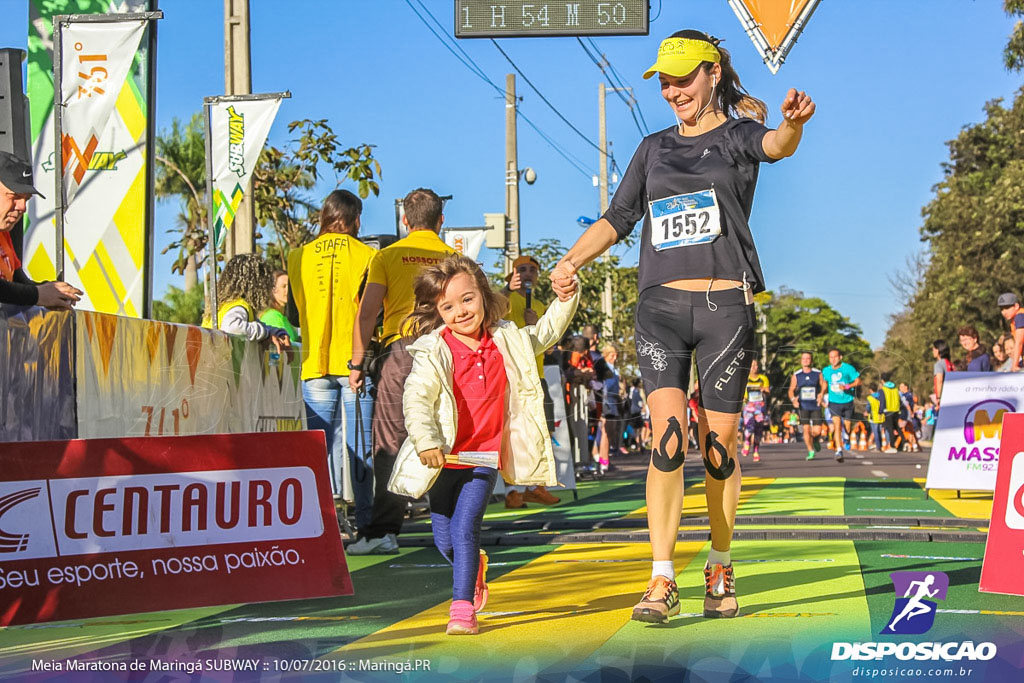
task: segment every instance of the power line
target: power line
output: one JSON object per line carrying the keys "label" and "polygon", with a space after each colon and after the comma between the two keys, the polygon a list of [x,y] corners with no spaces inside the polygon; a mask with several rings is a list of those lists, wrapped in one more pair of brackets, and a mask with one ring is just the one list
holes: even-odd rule
{"label": "power line", "polygon": [[639,114],[644,129],[649,135],[649,130],[641,108],[637,99],[633,88],[621,75],[610,60],[598,47],[592,38],[588,37],[588,41],[591,45],[601,56],[609,68],[620,84],[628,88],[631,100],[636,106],[637,113]]}
{"label": "power line", "polygon": [[498,44],[494,39],[490,39],[492,43],[530,87],[553,112],[585,141],[596,150],[600,151],[600,147],[578,129],[552,104],[543,95],[524,74],[509,56]]}
{"label": "power line", "polygon": [[[595,44],[594,46],[595,51],[601,55],[602,59],[598,59],[587,47],[580,38],[577,37],[577,41],[587,55],[601,71],[607,81],[613,90],[627,106],[637,128],[642,137],[650,133],[646,127],[646,121],[642,127],[638,119],[633,105],[636,100],[632,96],[628,101],[623,93],[626,88],[620,80],[618,84],[611,77],[606,69],[606,63],[609,67],[611,63],[601,60],[605,58]],[[639,109],[638,102],[637,109]]]}
{"label": "power line", "polygon": [[[435,30],[421,13],[416,9],[411,0],[406,0],[406,3],[428,29],[454,57],[475,75],[493,88],[504,98],[506,94],[504,89],[495,84],[477,64],[473,58],[456,43],[455,45],[462,54],[458,54],[446,40]],[[540,137],[572,166],[587,178],[592,178],[595,174],[585,169],[583,162],[563,148],[528,118],[517,105],[516,112]],[[444,31],[444,28],[420,0],[416,0],[425,13]]]}

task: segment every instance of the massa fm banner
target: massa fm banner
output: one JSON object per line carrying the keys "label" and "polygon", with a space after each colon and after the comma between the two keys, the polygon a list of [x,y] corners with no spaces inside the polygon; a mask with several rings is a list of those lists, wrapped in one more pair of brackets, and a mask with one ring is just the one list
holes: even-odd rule
{"label": "massa fm banner", "polygon": [[213,191],[213,229],[216,246],[220,247],[232,225],[239,205],[241,201],[281,102],[280,96],[263,99],[255,99],[216,101],[208,104],[210,117]]}
{"label": "massa fm banner", "polygon": [[926,487],[930,489],[946,489],[994,491],[999,464],[1003,417],[1008,414],[1024,412],[1024,373],[984,373],[948,372],[943,385],[940,408],[929,464]]}
{"label": "massa fm banner", "polygon": [[[64,121],[64,150],[67,196],[74,200],[65,210],[65,278],[86,292],[80,307],[133,317],[142,316],[145,296],[145,265],[147,260],[146,199],[148,112],[150,29],[142,28],[141,48],[117,41],[110,43],[106,37],[80,34],[82,30],[118,31],[129,23],[104,23],[91,25],[73,24],[63,43],[63,79],[68,108]],[[28,85],[35,184],[47,198],[37,197],[28,205],[28,221],[23,260],[30,275],[37,280],[53,279],[56,273],[54,202],[55,173],[54,112],[53,16],[65,14],[117,14],[142,12],[152,9],[150,0],[29,0]],[[72,112],[80,106],[89,111],[84,117]]]}

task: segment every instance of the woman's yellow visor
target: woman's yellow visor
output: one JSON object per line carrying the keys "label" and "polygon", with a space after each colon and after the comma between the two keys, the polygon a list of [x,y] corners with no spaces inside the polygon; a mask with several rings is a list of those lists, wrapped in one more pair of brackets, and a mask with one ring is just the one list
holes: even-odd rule
{"label": "woman's yellow visor", "polygon": [[712,43],[701,40],[685,38],[669,38],[662,41],[659,48],[657,60],[643,75],[643,79],[648,79],[655,73],[664,73],[671,76],[680,77],[688,75],[702,62],[708,62],[719,63],[721,58],[719,51]]}

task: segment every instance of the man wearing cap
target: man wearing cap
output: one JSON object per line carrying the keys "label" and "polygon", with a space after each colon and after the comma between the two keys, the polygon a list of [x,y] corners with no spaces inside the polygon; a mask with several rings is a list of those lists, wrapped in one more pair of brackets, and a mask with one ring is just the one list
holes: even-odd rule
{"label": "man wearing cap", "polygon": [[1024,350],[1024,314],[1016,294],[1008,292],[1002,294],[998,297],[997,304],[1003,317],[1011,323],[1011,335],[1013,339],[1013,352],[1011,356],[1011,372],[1018,372],[1021,367],[1021,357]]}
{"label": "man wearing cap", "polygon": [[[527,255],[520,255],[513,262],[504,294],[509,298],[510,307],[508,318],[520,328],[535,324],[546,311],[546,305],[542,303],[532,294],[540,273],[540,263],[534,257]],[[515,509],[526,507],[526,502],[533,502],[545,505],[552,505],[561,501],[548,491],[543,485],[530,488],[508,486],[506,490],[505,503],[506,508]],[[549,414],[549,408],[553,409],[550,396],[550,390],[544,378],[543,362],[544,354],[537,355],[538,374],[545,392],[545,412]],[[549,416],[549,428],[553,427],[553,411]]]}
{"label": "man wearing cap", "polygon": [[70,309],[80,298],[83,292],[68,284],[60,281],[39,283],[32,280],[25,274],[12,243],[10,232],[22,219],[27,207],[27,202],[34,193],[43,196],[33,186],[32,169],[29,163],[8,152],[0,152],[0,303],[28,306],[36,305],[56,309]]}

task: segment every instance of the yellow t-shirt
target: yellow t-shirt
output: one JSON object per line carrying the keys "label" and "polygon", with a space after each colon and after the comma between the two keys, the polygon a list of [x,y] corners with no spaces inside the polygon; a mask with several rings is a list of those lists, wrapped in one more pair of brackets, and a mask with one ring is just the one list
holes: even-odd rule
{"label": "yellow t-shirt", "polygon": [[291,251],[288,260],[289,283],[298,309],[303,340],[301,374],[303,380],[330,375],[348,376],[351,372],[346,367],[352,356],[352,341],[359,299],[359,288],[376,250],[347,235],[329,233],[320,236],[307,244]]}
{"label": "yellow t-shirt", "polygon": [[438,263],[456,251],[441,240],[437,233],[428,229],[414,230],[406,237],[376,253],[369,266],[366,284],[377,284],[385,286],[387,290],[384,302],[383,338],[385,344],[390,344],[401,336],[403,321],[414,310],[415,300],[413,282],[422,267]]}
{"label": "yellow t-shirt", "polygon": [[757,401],[766,402],[769,388],[769,382],[766,375],[760,373],[756,375],[748,377],[744,400],[746,402]]}
{"label": "yellow t-shirt", "polygon": [[[526,326],[525,315],[526,305],[525,296],[517,291],[511,291],[508,296],[510,307],[508,315],[508,319],[516,324],[517,327],[521,328]],[[546,310],[546,305],[542,303],[535,296],[531,296],[531,308],[538,316],[538,318],[544,314]],[[544,376],[543,365],[544,354],[542,353],[537,356],[538,371],[541,378]]]}
{"label": "yellow t-shirt", "polygon": [[[251,321],[256,319],[255,313],[252,307],[243,298],[239,298],[222,303],[218,306],[218,325],[222,322],[227,311],[235,307],[243,307],[247,312],[249,320]],[[207,328],[213,328],[211,317],[204,316],[201,326]]]}

